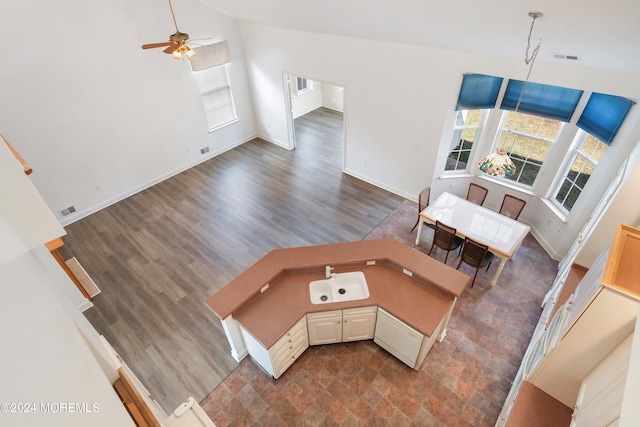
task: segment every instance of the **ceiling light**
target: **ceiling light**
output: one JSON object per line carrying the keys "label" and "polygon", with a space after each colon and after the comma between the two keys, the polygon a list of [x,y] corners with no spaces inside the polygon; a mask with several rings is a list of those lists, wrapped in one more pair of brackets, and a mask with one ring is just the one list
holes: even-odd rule
{"label": "ceiling light", "polygon": [[[512,175],[516,172],[516,167],[507,153],[504,147],[497,147],[496,152],[482,158],[478,164],[480,170],[488,175],[495,176],[508,177]],[[525,81],[523,85],[515,108],[514,113],[518,112],[524,93],[527,84],[533,67],[534,62],[541,45],[540,40],[529,57],[529,52],[532,32],[536,19],[544,15],[540,12],[532,11],[527,14],[532,18],[525,54],[525,63],[529,68]],[[507,138],[503,139],[506,143]]]}
{"label": "ceiling light", "polygon": [[177,49],[173,51],[172,56],[177,60],[184,60],[185,57],[190,60],[197,55],[196,54],[196,53],[185,44],[181,44]]}

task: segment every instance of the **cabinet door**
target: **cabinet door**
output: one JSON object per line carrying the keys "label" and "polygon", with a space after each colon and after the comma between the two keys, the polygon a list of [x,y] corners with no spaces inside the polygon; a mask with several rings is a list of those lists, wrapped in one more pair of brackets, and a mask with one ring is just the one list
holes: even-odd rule
{"label": "cabinet door", "polygon": [[309,340],[309,345],[318,345],[342,342],[342,310],[324,312],[308,314],[307,319],[308,324]]}
{"label": "cabinet door", "polygon": [[379,309],[377,319],[375,333],[375,342],[412,368],[416,366],[417,357],[424,338],[424,335],[402,322],[382,309]]}
{"label": "cabinet door", "polygon": [[620,345],[587,376],[582,383],[576,404],[573,418],[572,427],[608,426],[619,418],[624,394],[624,390],[629,363],[633,336],[631,335]]}
{"label": "cabinet door", "polygon": [[375,330],[377,311],[377,307],[364,307],[366,308],[350,309],[343,310],[343,322],[342,341],[345,342],[351,341],[373,339]]}

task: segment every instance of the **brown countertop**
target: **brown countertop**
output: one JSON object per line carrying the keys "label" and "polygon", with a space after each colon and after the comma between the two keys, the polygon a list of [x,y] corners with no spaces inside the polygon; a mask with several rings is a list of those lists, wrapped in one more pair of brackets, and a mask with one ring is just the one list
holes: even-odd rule
{"label": "brown countertop", "polygon": [[[268,349],[306,313],[378,305],[424,334],[431,335],[454,301],[462,292],[470,281],[470,277],[394,239],[380,239],[345,243],[273,250],[207,300],[206,304],[223,320],[231,314]],[[324,278],[325,265],[335,267],[334,272],[362,270],[368,283],[370,295],[367,299],[324,304],[312,304],[310,300],[308,282]],[[403,268],[412,272],[412,278],[402,272]],[[263,293],[259,292],[267,283],[270,287]],[[376,261],[375,265],[366,265],[371,261]]]}

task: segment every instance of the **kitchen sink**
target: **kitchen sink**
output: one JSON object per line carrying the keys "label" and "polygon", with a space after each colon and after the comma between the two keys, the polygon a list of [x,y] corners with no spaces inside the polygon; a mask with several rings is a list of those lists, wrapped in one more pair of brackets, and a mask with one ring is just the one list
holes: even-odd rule
{"label": "kitchen sink", "polygon": [[337,302],[365,299],[370,296],[367,283],[363,272],[357,270],[356,272],[334,273],[330,278],[313,281],[309,283],[310,299],[313,304],[323,304]]}

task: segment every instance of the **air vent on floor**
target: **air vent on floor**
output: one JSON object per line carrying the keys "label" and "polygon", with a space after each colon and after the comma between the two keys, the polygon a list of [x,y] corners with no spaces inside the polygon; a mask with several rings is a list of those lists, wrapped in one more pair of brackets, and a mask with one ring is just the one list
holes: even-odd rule
{"label": "air vent on floor", "polygon": [[70,207],[63,209],[60,212],[63,217],[68,215],[74,213],[76,210],[74,206],[70,206]]}
{"label": "air vent on floor", "polygon": [[553,53],[553,58],[558,59],[560,59],[570,61],[580,61],[580,57],[577,55],[571,55],[563,54]]}

